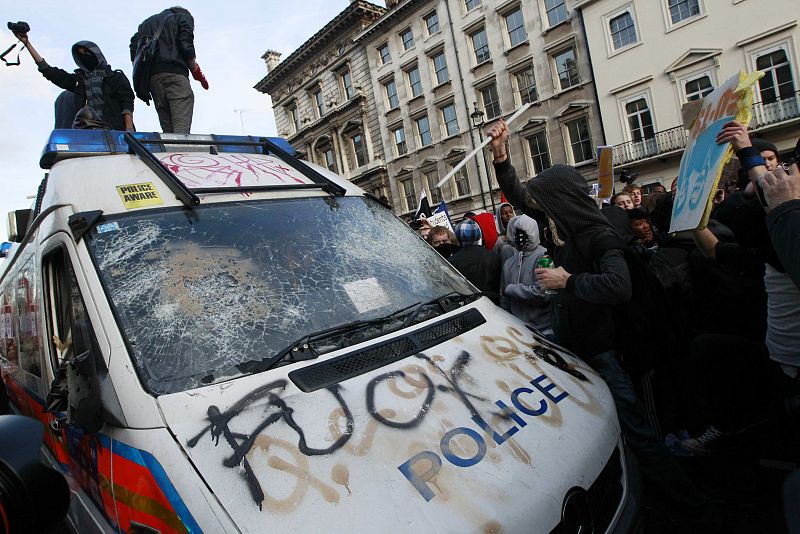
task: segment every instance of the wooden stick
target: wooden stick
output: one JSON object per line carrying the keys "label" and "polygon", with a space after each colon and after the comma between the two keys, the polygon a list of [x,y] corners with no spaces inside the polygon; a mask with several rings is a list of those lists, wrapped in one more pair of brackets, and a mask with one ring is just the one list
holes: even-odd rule
{"label": "wooden stick", "polygon": [[[483,149],[487,145],[492,141],[491,136],[487,136],[481,143],[480,145],[471,152],[460,162],[446,175],[437,183],[436,187],[440,188],[471,159]],[[531,106],[531,103],[526,103],[509,118],[505,123],[509,125]]]}

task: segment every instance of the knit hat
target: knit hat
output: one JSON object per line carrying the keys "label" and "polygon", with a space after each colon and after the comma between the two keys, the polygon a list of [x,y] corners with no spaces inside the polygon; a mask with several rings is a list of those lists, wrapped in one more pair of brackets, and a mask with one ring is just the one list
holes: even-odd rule
{"label": "knit hat", "polygon": [[630,210],[626,210],[629,220],[636,220],[649,219],[648,215],[646,211],[640,208],[635,208]]}
{"label": "knit hat", "polygon": [[760,152],[767,151],[767,150],[772,151],[780,160],[780,153],[775,145],[763,139],[759,138],[752,138],[751,140],[752,146]]}
{"label": "knit hat", "polygon": [[462,247],[477,245],[479,245],[482,237],[480,226],[474,220],[467,219],[458,224],[455,229],[455,233]]}

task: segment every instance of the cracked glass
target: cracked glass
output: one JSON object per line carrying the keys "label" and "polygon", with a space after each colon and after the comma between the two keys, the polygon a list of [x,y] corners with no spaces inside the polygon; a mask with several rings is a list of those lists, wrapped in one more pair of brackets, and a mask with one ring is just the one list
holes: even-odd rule
{"label": "cracked glass", "polygon": [[244,363],[271,357],[302,336],[355,321],[375,319],[452,292],[473,293],[469,283],[397,217],[383,207],[364,197],[316,197],[312,198],[250,201],[199,206],[190,212],[180,209],[141,211],[110,218],[91,232],[88,242],[144,386],[155,394],[168,394],[243,376]]}

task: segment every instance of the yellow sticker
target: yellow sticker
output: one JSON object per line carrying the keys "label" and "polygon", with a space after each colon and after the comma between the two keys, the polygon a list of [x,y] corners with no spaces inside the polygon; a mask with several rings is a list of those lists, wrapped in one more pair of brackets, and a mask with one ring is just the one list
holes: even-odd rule
{"label": "yellow sticker", "polygon": [[163,202],[157,190],[151,181],[146,183],[130,184],[116,187],[126,209],[130,209],[151,206],[163,205]]}

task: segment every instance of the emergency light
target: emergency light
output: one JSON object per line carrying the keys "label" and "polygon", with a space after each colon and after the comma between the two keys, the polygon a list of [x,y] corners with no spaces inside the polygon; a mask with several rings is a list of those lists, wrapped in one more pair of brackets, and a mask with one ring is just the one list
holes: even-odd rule
{"label": "emergency light", "polygon": [[[40,159],[40,168],[49,169],[57,162],[63,159],[86,156],[92,156],[129,153],[129,148],[124,139],[125,131],[105,130],[57,129],[52,131]],[[180,134],[145,132],[132,132],[133,136],[144,144],[150,152],[191,152],[215,150],[219,152],[258,153],[267,154],[267,150],[259,145],[260,138],[255,136]],[[293,148],[285,139],[278,137],[265,137],[270,141],[293,156],[297,154]],[[174,143],[183,139],[190,143],[185,146]],[[168,145],[158,142],[168,140],[172,142]]]}

